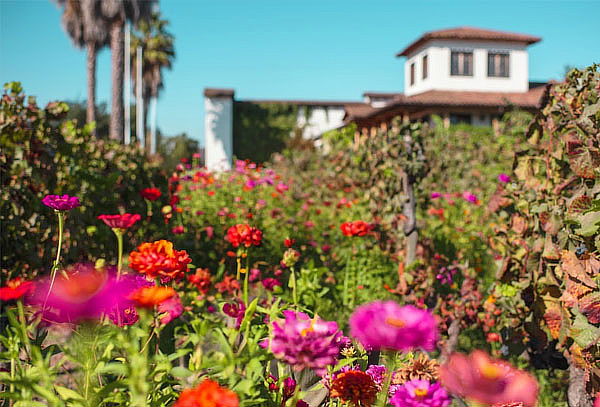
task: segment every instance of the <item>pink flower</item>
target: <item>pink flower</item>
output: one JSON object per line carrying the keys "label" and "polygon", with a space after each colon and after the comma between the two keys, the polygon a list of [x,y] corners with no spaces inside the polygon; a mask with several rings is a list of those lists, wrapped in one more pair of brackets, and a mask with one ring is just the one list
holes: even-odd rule
{"label": "pink flower", "polygon": [[108,226],[113,229],[128,229],[141,219],[141,216],[138,214],[134,214],[124,213],[126,214],[110,215],[105,215],[107,214],[99,215],[97,218],[101,220]]}
{"label": "pink flower", "polygon": [[359,340],[365,348],[374,350],[386,349],[406,351],[421,348],[428,351],[434,350],[439,336],[436,322],[432,314],[427,310],[420,309],[411,305],[401,306],[393,301],[376,301],[358,307],[351,316],[349,322],[352,336]]}
{"label": "pink flower", "polygon": [[273,291],[276,286],[280,286],[282,285],[280,281],[274,278],[270,278],[270,277],[262,280],[262,283],[265,289],[267,289],[269,291]]}
{"label": "pink flower", "polygon": [[239,329],[244,318],[246,310],[245,304],[241,301],[237,299],[237,303],[228,303],[224,304],[223,308],[223,312],[227,315],[231,317],[236,319],[236,329]]}
{"label": "pink flower", "polygon": [[280,182],[280,183],[277,184],[276,189],[279,193],[282,193],[290,189],[289,188],[286,184]]}
{"label": "pink flower", "polygon": [[179,225],[172,228],[172,233],[175,234],[181,234],[185,233],[185,228],[183,226]]}
{"label": "pink flower", "polygon": [[269,346],[275,357],[292,366],[295,371],[300,371],[306,368],[313,369],[317,374],[322,375],[326,373],[326,368],[334,364],[340,349],[340,338],[342,334],[336,322],[324,321],[318,317],[310,318],[306,313],[287,310],[282,312],[286,320],[272,322],[272,333],[270,339],[262,343],[262,346]]}
{"label": "pink flower", "polygon": [[78,197],[70,196],[65,194],[61,196],[57,195],[47,195],[42,199],[42,203],[47,206],[58,211],[68,211],[80,206],[81,205],[80,201]]}
{"label": "pink flower", "polygon": [[462,195],[463,199],[471,203],[477,203],[478,201],[478,200],[477,196],[469,192],[465,191]]}
{"label": "pink flower", "polygon": [[382,365],[370,365],[365,372],[370,375],[375,383],[378,387],[380,390],[382,386],[387,372],[386,366]]}
{"label": "pink flower", "polygon": [[500,173],[497,178],[499,182],[506,183],[510,182],[511,181],[511,177],[508,175],[504,173]]}
{"label": "pink flower", "polygon": [[486,404],[494,404],[514,402],[521,402],[527,407],[532,407],[536,405],[538,390],[538,385],[534,377],[528,373],[515,368],[505,361],[490,358],[486,353],[481,350],[477,350],[468,355],[457,353],[451,355],[449,361],[440,367],[440,378],[443,385],[449,392]]}
{"label": "pink flower", "polygon": [[446,407],[450,405],[451,400],[445,389],[441,387],[439,383],[435,383],[431,384],[428,380],[421,380],[415,379],[407,382],[402,385],[397,387],[390,402],[394,407]]}
{"label": "pink flower", "polygon": [[258,269],[254,268],[250,270],[249,279],[250,282],[254,282],[260,279],[261,277],[261,271]]}
{"label": "pink flower", "polygon": [[442,194],[438,192],[432,192],[430,196],[431,199],[436,199],[442,197]]}
{"label": "pink flower", "polygon": [[159,313],[167,313],[160,320],[161,323],[166,325],[173,320],[179,317],[183,312],[183,306],[180,297],[176,295],[162,302],[158,305],[157,309]]}

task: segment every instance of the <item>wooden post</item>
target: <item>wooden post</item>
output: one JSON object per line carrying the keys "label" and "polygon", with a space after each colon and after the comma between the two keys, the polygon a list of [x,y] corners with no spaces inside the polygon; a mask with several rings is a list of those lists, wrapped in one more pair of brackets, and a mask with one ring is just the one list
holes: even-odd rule
{"label": "wooden post", "polygon": [[450,118],[449,113],[444,113],[443,116],[443,120],[444,128],[446,128],[446,129],[450,127]]}

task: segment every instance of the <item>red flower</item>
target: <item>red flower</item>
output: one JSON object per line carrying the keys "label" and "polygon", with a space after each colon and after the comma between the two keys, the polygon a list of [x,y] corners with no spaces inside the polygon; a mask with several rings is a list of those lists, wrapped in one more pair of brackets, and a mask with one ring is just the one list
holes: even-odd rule
{"label": "red flower", "polygon": [[4,301],[8,301],[21,298],[30,292],[33,288],[33,282],[29,281],[24,281],[19,277],[8,281],[6,287],[0,287],[0,300]]}
{"label": "red flower", "polygon": [[219,293],[222,293],[227,292],[228,294],[232,294],[239,290],[240,288],[240,284],[236,279],[229,275],[225,275],[223,279],[224,280],[219,283],[215,284],[215,288],[217,289]]}
{"label": "red flower", "polygon": [[176,226],[172,228],[172,233],[175,234],[183,234],[185,232],[185,228],[184,227],[180,225],[181,226]]}
{"label": "red flower", "polygon": [[209,292],[211,283],[211,277],[209,269],[205,269],[197,268],[195,274],[187,276],[187,280],[192,284],[199,290],[201,294],[205,295]]}
{"label": "red flower", "polygon": [[289,248],[293,246],[294,245],[296,241],[295,239],[287,238],[284,241],[284,243],[285,247]]}
{"label": "red flower", "polygon": [[139,246],[136,251],[131,252],[129,258],[130,262],[129,267],[143,274],[152,279],[159,277],[166,279],[176,279],[181,278],[191,260],[186,251],[182,250],[180,251],[174,250],[173,243],[165,240],[161,240],[151,243],[144,243]]}
{"label": "red flower", "polygon": [[145,188],[140,191],[141,196],[146,199],[150,201],[154,201],[161,197],[162,193],[161,192],[158,188]]}
{"label": "red flower", "polygon": [[103,221],[108,227],[115,229],[128,229],[141,219],[141,216],[138,214],[132,214],[126,213],[121,215],[105,215],[107,214],[99,215],[97,218]]}
{"label": "red flower", "polygon": [[346,236],[357,236],[361,237],[364,236],[372,230],[372,225],[364,221],[358,220],[359,221],[348,222],[342,223],[340,227],[342,233]]}
{"label": "red flower", "polygon": [[248,247],[253,246],[251,245],[258,246],[261,244],[262,237],[262,233],[259,229],[252,227],[247,224],[238,224],[229,228],[227,232],[226,239],[232,246],[237,248],[241,245]]}
{"label": "red flower", "polygon": [[492,342],[500,342],[501,340],[501,338],[499,334],[497,333],[491,332],[489,333],[488,333],[486,338],[487,342],[491,343]]}
{"label": "red flower", "polygon": [[172,407],[238,407],[239,403],[238,396],[232,391],[222,387],[217,383],[209,379],[206,379],[195,388],[184,390],[176,402]]}

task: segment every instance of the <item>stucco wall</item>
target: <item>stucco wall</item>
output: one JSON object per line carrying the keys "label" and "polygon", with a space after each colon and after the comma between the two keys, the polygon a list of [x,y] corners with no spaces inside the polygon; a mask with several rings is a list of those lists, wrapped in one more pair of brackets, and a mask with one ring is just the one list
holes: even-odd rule
{"label": "stucco wall", "polygon": [[205,97],[205,139],[206,165],[209,170],[214,171],[219,171],[231,169],[233,153],[233,99],[230,97]]}
{"label": "stucco wall", "polygon": [[[343,119],[345,111],[343,106],[300,106],[298,113],[297,123],[299,127],[304,129],[303,137],[307,139],[313,139],[319,136],[325,132],[340,127],[343,123]],[[307,121],[306,112],[306,108],[310,113]]]}
{"label": "stucco wall", "polygon": [[[525,45],[516,43],[461,41],[438,40],[429,42],[409,56],[405,62],[405,73],[404,77],[405,93],[408,96],[430,90],[472,91],[505,92],[526,92],[528,88],[528,53]],[[473,76],[450,76],[450,57],[452,49],[473,51]],[[509,78],[487,77],[487,59],[488,51],[495,52],[509,52]],[[422,77],[422,56],[428,54],[428,76],[424,81]],[[415,84],[410,86],[410,67],[411,63],[415,63]]]}

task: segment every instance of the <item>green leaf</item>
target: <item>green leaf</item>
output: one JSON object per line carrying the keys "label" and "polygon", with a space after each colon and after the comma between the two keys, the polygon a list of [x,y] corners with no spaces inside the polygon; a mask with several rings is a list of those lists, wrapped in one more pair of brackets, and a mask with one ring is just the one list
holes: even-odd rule
{"label": "green leaf", "polygon": [[84,400],[83,396],[82,396],[73,390],[62,386],[55,385],[54,387],[56,391],[62,399],[67,400],[83,401]]}
{"label": "green leaf", "polygon": [[186,368],[179,366],[172,368],[170,374],[171,372],[171,375],[177,378],[185,378],[189,377],[194,373],[192,372]]}
{"label": "green leaf", "polygon": [[600,226],[600,212],[589,212],[585,214],[578,217],[578,222],[582,226],[574,231],[581,236],[585,236],[587,237],[592,236],[597,233]]}
{"label": "green leaf", "polygon": [[570,334],[578,345],[582,348],[585,349],[599,341],[600,337],[600,329],[594,326],[589,323],[586,317],[577,310],[573,311],[576,316],[575,320],[571,328]]}

